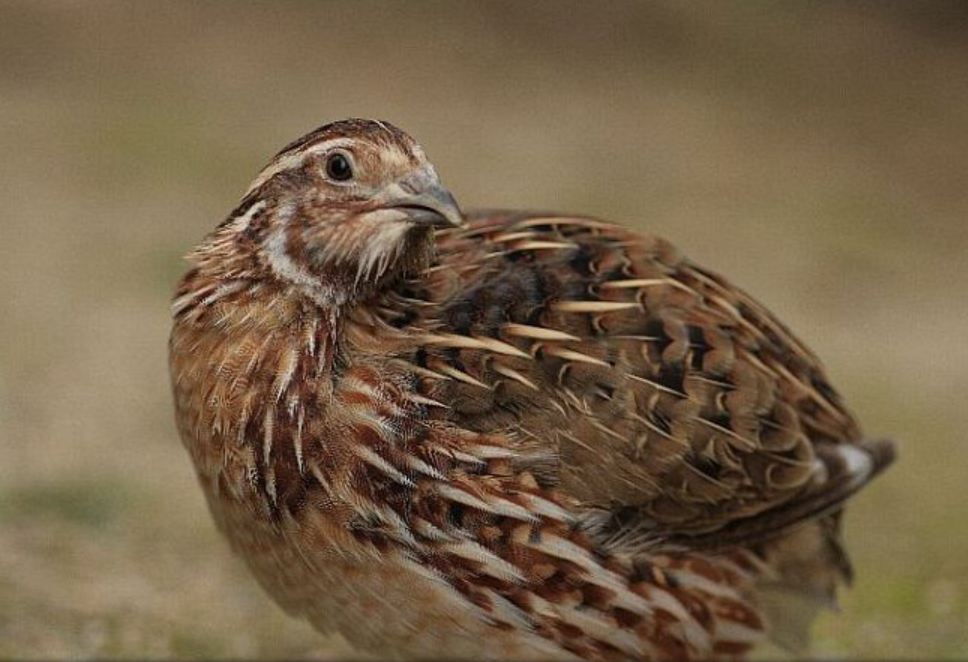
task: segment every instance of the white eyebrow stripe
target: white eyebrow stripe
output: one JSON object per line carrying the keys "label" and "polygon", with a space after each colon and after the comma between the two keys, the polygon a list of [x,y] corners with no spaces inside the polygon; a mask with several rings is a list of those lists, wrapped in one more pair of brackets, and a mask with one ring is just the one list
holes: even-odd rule
{"label": "white eyebrow stripe", "polygon": [[354,140],[347,138],[335,138],[323,142],[311,144],[297,151],[280,156],[261,171],[250,185],[245,194],[246,197],[264,184],[277,174],[295,168],[300,167],[307,157],[333,149],[350,146]]}

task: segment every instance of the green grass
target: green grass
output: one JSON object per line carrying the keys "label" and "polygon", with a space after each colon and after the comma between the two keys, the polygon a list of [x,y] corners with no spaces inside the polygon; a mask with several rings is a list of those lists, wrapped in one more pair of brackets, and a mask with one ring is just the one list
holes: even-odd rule
{"label": "green grass", "polygon": [[116,519],[119,513],[126,508],[131,508],[133,504],[124,502],[131,496],[121,487],[107,482],[69,483],[71,482],[28,485],[0,493],[0,523],[17,519],[57,520],[94,528],[102,528]]}

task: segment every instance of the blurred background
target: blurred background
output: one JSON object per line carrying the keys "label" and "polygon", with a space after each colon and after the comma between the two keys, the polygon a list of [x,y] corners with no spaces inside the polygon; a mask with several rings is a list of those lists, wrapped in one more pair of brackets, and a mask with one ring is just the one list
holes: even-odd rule
{"label": "blurred background", "polygon": [[968,654],[968,442],[968,5],[958,2],[552,2],[171,3],[0,2],[0,596],[0,658],[346,657],[352,653],[341,640],[321,637],[271,604],[218,537],[173,426],[166,363],[169,297],[188,250],[232,209],[253,176],[281,145],[326,121],[352,115],[389,119],[417,137],[463,205],[538,208],[594,214],[664,235],[765,302],[818,352],[871,435],[892,435],[901,441],[901,461],[852,503],[846,532],[857,570],[856,587],[842,597],[843,613],[820,618],[813,651],[816,657],[941,659]]}

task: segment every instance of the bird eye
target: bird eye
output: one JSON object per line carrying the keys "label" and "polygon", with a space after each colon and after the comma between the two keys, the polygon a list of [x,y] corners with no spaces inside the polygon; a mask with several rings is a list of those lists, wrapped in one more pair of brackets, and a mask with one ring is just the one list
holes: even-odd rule
{"label": "bird eye", "polygon": [[344,154],[340,152],[332,153],[327,159],[326,164],[326,173],[328,177],[335,181],[349,181],[353,176],[353,171],[348,157]]}

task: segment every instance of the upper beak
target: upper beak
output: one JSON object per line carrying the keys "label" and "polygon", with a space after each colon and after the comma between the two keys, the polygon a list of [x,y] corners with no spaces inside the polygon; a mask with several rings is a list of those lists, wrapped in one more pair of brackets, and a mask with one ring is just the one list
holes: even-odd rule
{"label": "upper beak", "polygon": [[439,181],[434,172],[420,171],[390,187],[383,202],[382,207],[401,211],[405,213],[408,221],[440,228],[464,226],[464,218],[458,204],[452,195]]}

